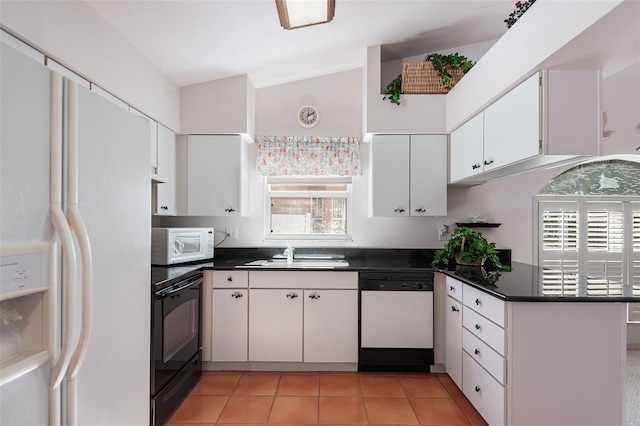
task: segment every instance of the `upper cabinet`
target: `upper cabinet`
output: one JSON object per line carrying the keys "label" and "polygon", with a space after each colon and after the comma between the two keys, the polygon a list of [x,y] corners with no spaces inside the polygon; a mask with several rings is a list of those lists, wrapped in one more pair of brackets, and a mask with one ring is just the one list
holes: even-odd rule
{"label": "upper cabinet", "polygon": [[447,212],[447,135],[374,135],[370,147],[371,151],[370,184],[370,215],[395,217],[410,216],[444,216]]}
{"label": "upper cabinet", "polygon": [[451,133],[450,183],[473,184],[541,167],[575,160],[579,157],[599,154],[601,137],[600,72],[596,70],[545,70],[532,76],[490,105],[483,111]]}
{"label": "upper cabinet", "polygon": [[187,140],[187,214],[199,216],[243,216],[247,214],[248,208],[248,169],[247,144],[241,135],[188,135]]}
{"label": "upper cabinet", "polygon": [[186,86],[180,89],[181,131],[186,134],[242,134],[253,138],[255,126],[255,88],[247,74],[225,78]]}
{"label": "upper cabinet", "polygon": [[176,134],[162,125],[158,123],[157,142],[157,174],[167,180],[163,183],[156,185],[154,209],[154,214],[163,215],[177,215],[176,188]]}

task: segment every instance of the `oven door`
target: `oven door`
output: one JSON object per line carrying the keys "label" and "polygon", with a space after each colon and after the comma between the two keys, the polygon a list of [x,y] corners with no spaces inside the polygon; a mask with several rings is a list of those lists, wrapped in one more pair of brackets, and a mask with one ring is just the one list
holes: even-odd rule
{"label": "oven door", "polygon": [[201,348],[201,323],[200,316],[203,281],[203,275],[199,273],[157,291],[153,295],[152,310],[152,331],[151,354],[152,371],[151,378],[151,394],[155,395],[192,359]]}

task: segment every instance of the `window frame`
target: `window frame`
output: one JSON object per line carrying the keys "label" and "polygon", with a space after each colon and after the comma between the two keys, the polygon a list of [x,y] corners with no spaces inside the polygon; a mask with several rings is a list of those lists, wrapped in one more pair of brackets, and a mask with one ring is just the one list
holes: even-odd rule
{"label": "window frame", "polygon": [[[264,240],[267,241],[337,241],[352,242],[353,192],[353,182],[351,177],[323,176],[272,176],[268,177],[264,177]],[[271,231],[271,209],[272,205],[271,200],[276,193],[278,198],[296,197],[300,195],[303,191],[271,191],[271,184],[291,184],[311,185],[334,184],[346,184],[346,191],[318,191],[323,194],[323,198],[345,198],[346,202],[346,214],[344,219],[346,222],[346,235],[324,234],[273,234]]]}

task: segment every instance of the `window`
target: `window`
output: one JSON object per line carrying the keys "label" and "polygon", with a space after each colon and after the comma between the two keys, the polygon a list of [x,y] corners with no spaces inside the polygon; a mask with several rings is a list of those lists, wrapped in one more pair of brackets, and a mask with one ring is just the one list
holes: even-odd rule
{"label": "window", "polygon": [[[556,177],[540,191],[538,197],[538,263],[546,268],[543,273],[543,292],[550,294],[576,295],[576,280],[578,273],[587,277],[587,292],[591,295],[617,295],[623,293],[625,284],[631,286],[631,293],[640,297],[640,183],[637,178],[640,173],[640,162],[614,160],[601,160],[577,166]],[[629,304],[629,321],[640,322],[640,304]]]}
{"label": "window", "polygon": [[308,239],[337,240],[350,240],[351,236],[350,210],[351,200],[351,178],[313,177],[280,178],[269,177],[266,183],[266,239],[275,240]]}

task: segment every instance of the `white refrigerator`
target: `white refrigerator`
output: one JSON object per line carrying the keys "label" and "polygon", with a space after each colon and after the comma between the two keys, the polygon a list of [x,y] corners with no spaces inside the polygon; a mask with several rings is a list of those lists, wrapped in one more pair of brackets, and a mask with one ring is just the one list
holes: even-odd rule
{"label": "white refrigerator", "polygon": [[[15,247],[49,246],[47,277],[43,281],[44,291],[22,297],[0,295],[0,425],[144,425],[149,423],[150,327],[150,260],[151,200],[149,127],[147,122],[84,87],[78,87],[35,60],[3,42],[0,46],[0,253],[11,253]],[[40,359],[27,369],[14,368],[21,356],[31,359],[34,328]],[[20,276],[27,281],[35,279],[25,270],[1,275],[3,293]],[[61,235],[66,224],[51,225],[56,218],[77,223],[72,234]],[[60,214],[53,213],[57,203],[62,209]],[[20,262],[4,262],[3,267]],[[81,235],[84,223],[86,236]]]}

